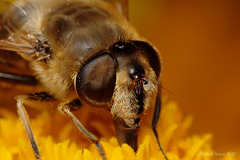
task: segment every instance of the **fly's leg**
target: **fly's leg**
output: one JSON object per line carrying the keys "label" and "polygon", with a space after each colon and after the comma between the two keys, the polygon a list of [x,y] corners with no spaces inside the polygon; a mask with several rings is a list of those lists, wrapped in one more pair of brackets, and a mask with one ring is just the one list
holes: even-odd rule
{"label": "fly's leg", "polygon": [[60,112],[61,111],[73,122],[80,132],[82,132],[89,140],[95,144],[96,144],[96,146],[100,155],[103,160],[106,160],[105,153],[104,155],[104,150],[98,139],[94,134],[90,133],[76,117],[71,111],[79,109],[81,105],[81,103],[78,99],[69,103],[61,105],[59,108],[60,108]]}
{"label": "fly's leg", "polygon": [[24,102],[30,100],[38,100],[42,101],[47,100],[45,101],[52,100],[52,99],[47,93],[43,92],[39,93],[37,93],[25,95],[20,95],[16,97],[17,103],[17,107],[18,113],[20,120],[23,125],[26,132],[32,148],[35,156],[37,160],[40,160],[41,158],[41,154],[32,130],[32,126],[31,128],[29,117],[26,111],[24,106]]}
{"label": "fly's leg", "polygon": [[168,160],[168,159],[160,143],[158,134],[156,130],[156,126],[158,122],[160,114],[161,108],[161,99],[159,94],[158,92],[155,104],[155,108],[152,122],[152,129],[155,137],[157,141],[159,147],[166,160]]}

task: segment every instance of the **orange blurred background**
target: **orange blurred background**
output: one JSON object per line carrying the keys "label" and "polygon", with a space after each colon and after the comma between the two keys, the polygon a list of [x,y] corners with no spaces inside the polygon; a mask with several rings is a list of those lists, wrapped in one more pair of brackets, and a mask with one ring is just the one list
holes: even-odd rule
{"label": "orange blurred background", "polygon": [[[203,0],[199,1],[185,0],[129,0],[130,4],[130,21],[143,36],[147,38],[158,47],[161,53],[163,60],[162,82],[164,87],[171,91],[174,95],[164,89],[163,94],[178,102],[179,106],[185,115],[192,114],[195,118],[192,126],[190,130],[191,134],[202,134],[210,132],[214,135],[213,144],[214,150],[220,152],[235,151],[240,148],[240,124],[240,49],[240,0]],[[10,0],[0,0],[1,3]]]}
{"label": "orange blurred background", "polygon": [[161,53],[163,60],[162,82],[164,87],[171,91],[174,95],[163,89],[163,94],[178,102],[179,106],[185,115],[191,114],[194,115],[194,121],[190,131],[193,134],[201,134],[209,132],[213,134],[213,146],[215,151],[220,152],[224,152],[231,151],[236,152],[236,148],[240,148],[239,142],[240,142],[240,45],[240,0],[203,0],[199,1],[185,0],[137,0],[139,1],[130,0],[130,21],[143,36],[147,38],[158,47]]}

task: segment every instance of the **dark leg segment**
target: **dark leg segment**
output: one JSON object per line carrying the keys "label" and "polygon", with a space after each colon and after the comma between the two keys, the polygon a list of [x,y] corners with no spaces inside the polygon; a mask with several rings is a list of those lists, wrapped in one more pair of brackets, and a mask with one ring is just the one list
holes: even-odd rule
{"label": "dark leg segment", "polygon": [[0,71],[0,79],[6,80],[9,81],[9,80],[12,81],[19,83],[21,83],[31,85],[36,85],[38,83],[36,79],[34,77],[30,76],[19,75],[11,73],[7,73],[3,72]]}
{"label": "dark leg segment", "polygon": [[41,158],[41,154],[35,138],[30,123],[29,117],[25,109],[24,104],[25,101],[33,100],[34,101],[49,101],[56,100],[53,98],[45,92],[41,92],[39,93],[34,93],[26,95],[20,95],[16,97],[17,103],[18,114],[21,122],[23,125],[27,134],[29,140],[35,156],[37,160],[40,160]]}
{"label": "dark leg segment", "polygon": [[21,96],[17,96],[17,105],[18,113],[20,120],[24,127],[26,132],[31,145],[34,152],[34,154],[37,160],[40,160],[41,158],[41,154],[35,138],[31,127],[29,117],[27,113],[23,104],[25,100],[27,100],[29,98],[28,95],[19,95]]}
{"label": "dark leg segment", "polygon": [[73,110],[77,110],[79,107],[78,108],[76,107],[78,103],[77,101],[81,102],[79,100],[75,100],[71,102],[60,106],[60,110],[75,124],[79,131],[83,133],[91,142],[95,143],[99,153],[100,153],[102,159],[105,160],[106,160],[105,153],[104,155],[104,150],[97,137],[93,134],[88,131],[76,117],[71,111]]}
{"label": "dark leg segment", "polygon": [[161,144],[160,143],[158,134],[156,130],[156,126],[158,122],[160,114],[161,108],[161,99],[159,93],[160,92],[158,92],[155,104],[155,108],[152,122],[152,129],[154,133],[156,139],[159,147],[166,160],[168,160],[168,159],[165,153],[162,148]]}

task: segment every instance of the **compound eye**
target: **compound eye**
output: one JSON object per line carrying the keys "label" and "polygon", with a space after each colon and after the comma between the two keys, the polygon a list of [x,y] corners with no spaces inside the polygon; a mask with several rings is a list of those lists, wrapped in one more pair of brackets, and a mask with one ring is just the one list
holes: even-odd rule
{"label": "compound eye", "polygon": [[157,51],[153,48],[154,47],[149,44],[149,43],[141,41],[132,41],[132,42],[141,52],[146,58],[149,62],[150,65],[155,72],[158,78],[160,76],[161,68],[161,63],[160,58]]}
{"label": "compound eye", "polygon": [[109,105],[111,101],[115,86],[116,78],[116,71],[117,63],[116,58],[106,51],[101,51],[97,54],[96,54],[85,61],[80,67],[77,74],[76,81],[76,90],[80,99],[89,104],[96,107],[104,107]]}

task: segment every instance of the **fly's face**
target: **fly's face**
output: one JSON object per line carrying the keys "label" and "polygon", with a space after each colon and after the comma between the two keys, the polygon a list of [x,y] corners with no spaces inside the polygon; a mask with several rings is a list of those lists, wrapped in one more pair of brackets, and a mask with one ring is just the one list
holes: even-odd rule
{"label": "fly's face", "polygon": [[120,41],[115,43],[108,48],[100,51],[83,63],[78,71],[75,83],[75,87],[80,99],[84,102],[96,107],[108,107],[111,111],[117,135],[120,143],[129,143],[135,150],[137,147],[137,134],[140,124],[141,119],[145,112],[149,106],[153,92],[158,90],[158,79],[160,72],[160,61],[157,53],[151,45],[146,42],[138,41]]}
{"label": "fly's face", "polygon": [[[144,42],[136,41],[131,41],[129,42],[119,42],[112,45],[110,50],[116,55],[118,63],[118,69],[116,73],[117,77],[115,87],[113,98],[113,103],[111,111],[115,119],[123,119],[126,125],[127,126],[132,127],[137,124],[137,120],[142,117],[143,113],[145,112],[148,107],[151,95],[153,91],[156,91],[158,82],[157,81],[157,76],[154,70],[150,64],[151,58],[146,56],[153,56],[157,54],[153,49],[151,51],[143,49],[141,45],[146,45],[152,47],[148,43]],[[154,53],[150,52],[154,51]]]}

